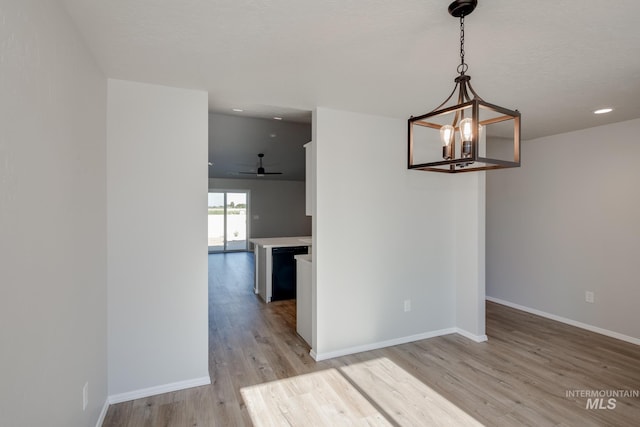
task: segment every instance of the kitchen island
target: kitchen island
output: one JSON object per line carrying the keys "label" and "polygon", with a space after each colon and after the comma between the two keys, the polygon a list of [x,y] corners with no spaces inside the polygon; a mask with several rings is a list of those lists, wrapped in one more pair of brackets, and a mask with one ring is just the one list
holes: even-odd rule
{"label": "kitchen island", "polygon": [[[277,298],[273,298],[273,280],[274,272],[273,268],[274,262],[274,252],[278,255],[285,248],[299,248],[306,247],[310,253],[311,249],[312,240],[311,236],[298,236],[296,237],[258,238],[248,240],[254,244],[255,264],[255,277],[254,292],[260,295],[263,300],[268,303]],[[285,265],[284,273],[287,273]],[[294,283],[295,281],[295,270],[294,272]],[[295,282],[293,286],[295,290]]]}

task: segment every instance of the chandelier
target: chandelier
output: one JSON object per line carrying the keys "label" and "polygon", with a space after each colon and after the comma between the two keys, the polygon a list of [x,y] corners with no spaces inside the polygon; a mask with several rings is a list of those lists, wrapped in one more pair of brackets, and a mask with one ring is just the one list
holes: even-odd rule
{"label": "chandelier", "polygon": [[508,168],[520,166],[520,114],[518,110],[510,110],[484,101],[475,91],[470,83],[471,77],[465,73],[469,68],[465,62],[464,39],[464,18],[476,8],[477,0],[456,0],[448,6],[449,13],[460,20],[460,63],[457,68],[458,75],[455,79],[455,86],[448,98],[431,112],[416,117],[412,116],[408,119],[408,169],[453,173]]}

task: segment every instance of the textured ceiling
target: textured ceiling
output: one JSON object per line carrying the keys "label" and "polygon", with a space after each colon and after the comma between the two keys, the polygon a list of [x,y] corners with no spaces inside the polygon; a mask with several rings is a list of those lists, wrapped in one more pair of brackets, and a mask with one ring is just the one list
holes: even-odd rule
{"label": "textured ceiling", "polygon": [[[62,0],[107,76],[208,91],[211,111],[228,112],[233,107],[246,109],[243,114],[267,117],[272,113],[291,114],[290,120],[305,120],[295,109],[309,111],[320,106],[405,119],[432,110],[451,92],[459,58],[458,21],[447,14],[447,0],[135,0]],[[522,111],[523,138],[528,139],[640,117],[640,3],[636,0],[540,0],[534,1],[480,0],[477,10],[466,19],[466,58],[474,88],[486,101]],[[615,108],[613,113],[597,117],[590,112],[605,105]]]}

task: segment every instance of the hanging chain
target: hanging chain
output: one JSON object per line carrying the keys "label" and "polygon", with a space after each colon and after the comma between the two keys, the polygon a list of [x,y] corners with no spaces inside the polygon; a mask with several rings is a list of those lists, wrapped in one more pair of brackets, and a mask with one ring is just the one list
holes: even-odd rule
{"label": "hanging chain", "polygon": [[461,62],[457,69],[457,70],[460,75],[464,75],[468,68],[468,66],[464,60],[465,53],[464,48],[464,14],[460,18],[460,54]]}

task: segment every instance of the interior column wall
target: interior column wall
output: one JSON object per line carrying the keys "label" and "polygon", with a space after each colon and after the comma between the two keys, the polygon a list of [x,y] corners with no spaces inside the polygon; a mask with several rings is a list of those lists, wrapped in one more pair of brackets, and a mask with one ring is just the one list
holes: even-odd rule
{"label": "interior column wall", "polygon": [[[455,234],[458,207],[454,198],[469,193],[473,196],[479,188],[448,175],[406,170],[406,121],[320,108],[315,111],[313,133],[316,167],[316,206],[314,214],[314,272],[317,314],[315,352],[322,358],[456,331],[456,312],[461,306],[456,303],[456,254],[469,247],[478,252],[483,245],[479,232]],[[477,316],[464,326],[474,334],[484,334],[484,327],[472,323],[479,322]],[[481,291],[474,293],[468,305],[473,305],[476,314]],[[472,218],[482,208],[478,204],[470,214],[474,223],[484,223],[480,217]],[[410,311],[405,311],[405,301],[410,301]],[[468,286],[474,286],[475,281],[469,280]]]}
{"label": "interior column wall", "polygon": [[207,223],[207,154],[208,98],[206,92],[188,90],[117,80],[108,80],[108,143],[107,147],[108,231],[109,395],[121,400],[208,382]]}
{"label": "interior column wall", "polygon": [[452,229],[455,237],[455,246],[453,254],[456,294],[456,325],[458,332],[475,341],[483,341],[487,339],[485,333],[485,202],[486,172],[472,172],[451,176],[450,179],[455,180],[455,188],[453,192],[453,208],[455,225]]}

